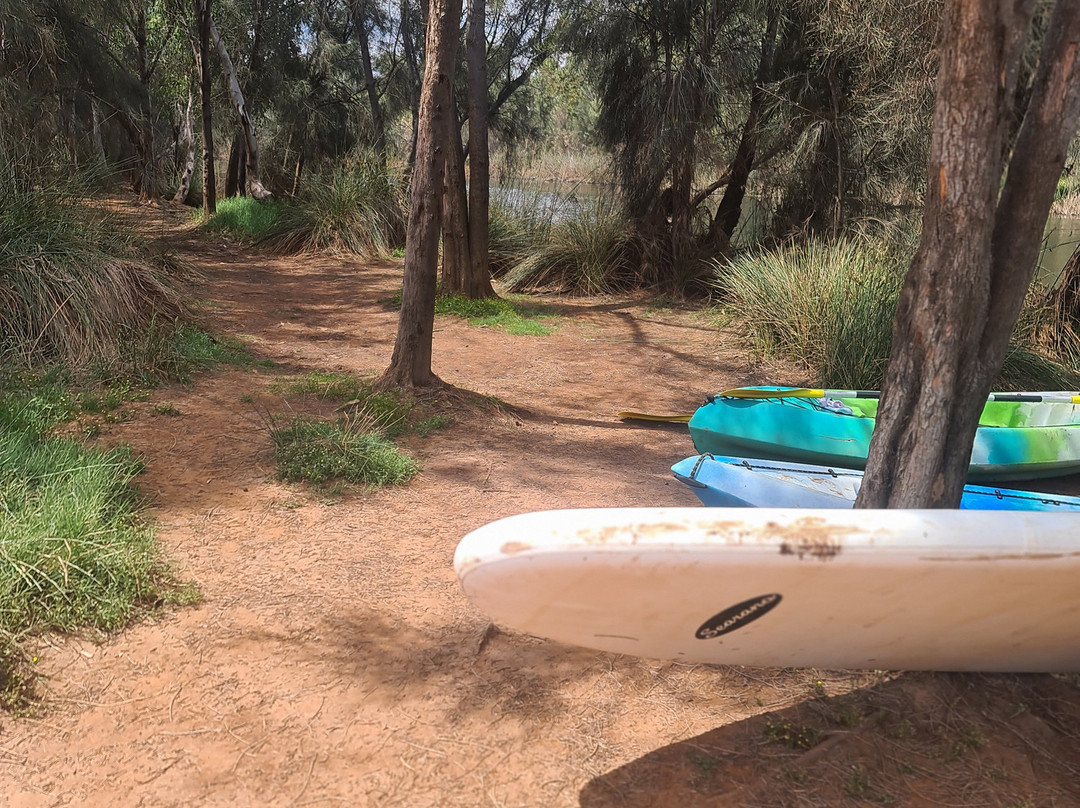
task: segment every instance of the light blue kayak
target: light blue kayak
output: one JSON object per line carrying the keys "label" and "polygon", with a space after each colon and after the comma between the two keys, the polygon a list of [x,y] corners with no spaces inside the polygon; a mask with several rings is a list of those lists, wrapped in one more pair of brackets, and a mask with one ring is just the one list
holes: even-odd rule
{"label": "light blue kayak", "polygon": [[[855,469],[864,468],[877,412],[877,399],[837,397],[824,399],[776,397],[737,398],[713,395],[693,414],[688,426],[696,451],[718,455],[761,458]],[[1080,404],[1071,403],[1020,401],[993,401],[986,404],[974,440],[968,479],[973,482],[1035,479],[1080,473]],[[793,388],[764,387],[747,389],[781,393]]]}
{"label": "light blue kayak", "polygon": [[[682,460],[671,467],[675,477],[693,489],[706,506],[729,507],[852,508],[863,476],[862,471],[806,464],[717,456],[707,453]],[[1025,491],[970,485],[964,487],[960,509],[1068,512],[1080,512],[1080,498]]]}

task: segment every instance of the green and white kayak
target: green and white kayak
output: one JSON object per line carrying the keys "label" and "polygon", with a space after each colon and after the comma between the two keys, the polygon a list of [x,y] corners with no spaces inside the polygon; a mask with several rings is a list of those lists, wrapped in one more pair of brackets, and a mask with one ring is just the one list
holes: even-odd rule
{"label": "green and white kayak", "polygon": [[[711,397],[694,414],[688,424],[697,452],[864,469],[878,405],[873,393],[832,396],[828,394],[820,398],[784,395],[800,388],[762,387],[743,389],[757,392],[754,397],[720,395]],[[991,400],[986,404],[976,431],[968,480],[1018,480],[1042,478],[1080,473],[1080,407],[1074,393],[997,394],[1025,400]]]}

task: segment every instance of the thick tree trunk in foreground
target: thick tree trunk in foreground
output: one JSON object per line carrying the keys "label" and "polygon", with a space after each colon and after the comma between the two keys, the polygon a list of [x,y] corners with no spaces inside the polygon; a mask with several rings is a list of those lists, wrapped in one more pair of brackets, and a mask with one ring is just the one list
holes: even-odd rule
{"label": "thick tree trunk in foreground", "polygon": [[441,203],[445,159],[438,146],[444,142],[451,108],[452,81],[457,45],[457,34],[462,0],[430,0],[427,25],[426,46],[427,57],[420,96],[417,151],[410,189],[410,208],[406,239],[406,250],[401,309],[398,330],[390,365],[377,383],[378,387],[426,387],[440,384],[431,369],[431,356],[441,214]]}
{"label": "thick tree trunk in foreground", "polygon": [[196,28],[197,33],[195,55],[199,77],[203,128],[203,205],[204,217],[208,217],[216,213],[216,180],[214,168],[214,158],[212,112],[212,85],[209,61],[210,55],[210,24],[211,0],[194,0]]}
{"label": "thick tree trunk in foreground", "polygon": [[[1059,0],[1049,23],[1029,105],[1008,165],[1003,157],[1019,61],[1034,6],[1033,0],[1002,4],[996,0],[949,0],[944,12],[941,56],[921,242],[903,287],[894,323],[893,347],[858,507],[957,507],[962,492],[979,414],[1004,358],[1010,333],[1029,285],[1057,179],[1080,114],[1080,2]],[[1000,180],[1007,166],[1007,178],[999,196]]]}
{"label": "thick tree trunk in foreground", "polygon": [[272,196],[259,180],[258,152],[255,129],[247,110],[236,72],[225,45],[211,17],[209,23],[209,31],[219,55],[225,75],[226,85],[233,105],[237,112],[241,125],[244,142],[245,172],[247,181],[246,186],[252,197],[261,200]]}

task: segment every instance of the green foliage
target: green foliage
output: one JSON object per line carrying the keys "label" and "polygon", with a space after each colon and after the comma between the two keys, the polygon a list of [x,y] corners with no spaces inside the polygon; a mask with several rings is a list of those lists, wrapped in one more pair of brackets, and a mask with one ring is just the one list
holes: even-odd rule
{"label": "green foliage", "polygon": [[217,213],[200,227],[209,232],[224,233],[240,239],[255,241],[265,237],[275,226],[285,203],[280,201],[259,201],[251,197],[239,196],[217,201]]}
{"label": "green foliage", "polygon": [[287,481],[320,484],[338,478],[350,483],[374,487],[409,482],[420,469],[415,461],[402,453],[384,437],[356,426],[353,422],[334,423],[297,417],[286,426],[273,429],[271,435],[275,446],[278,477]]}
{"label": "green foliage", "polygon": [[[819,240],[741,256],[727,265],[717,265],[717,286],[726,294],[738,318],[746,325],[752,342],[759,350],[797,361],[817,381],[828,387],[879,389],[891,347],[892,321],[898,296],[914,247],[910,236],[887,237],[866,237],[827,243]],[[1032,295],[1015,331],[1004,366],[997,382],[997,388],[1068,389],[1080,382],[1080,375],[1070,365],[1068,357],[1052,355],[1037,345],[1037,295]]]}
{"label": "green foliage", "polygon": [[405,210],[403,188],[376,155],[357,152],[333,167],[326,176],[309,178],[300,196],[279,210],[277,218],[263,239],[272,249],[282,253],[315,252],[348,253],[370,257],[386,256],[404,240]]}
{"label": "green foliage", "polygon": [[602,200],[582,208],[579,214],[556,221],[543,231],[544,239],[533,246],[505,275],[504,282],[510,291],[545,288],[554,291],[588,295],[609,292],[630,287],[638,281],[630,255],[634,242],[633,232],[626,219],[609,200]]}
{"label": "green foliage", "polygon": [[17,161],[0,168],[0,288],[0,358],[14,364],[39,366],[57,362],[72,365],[115,361],[128,350],[133,335],[142,336],[157,323],[176,321],[184,315],[179,282],[186,272],[179,262],[169,256],[153,256],[139,249],[107,212],[82,202],[82,192],[75,182],[46,182]]}

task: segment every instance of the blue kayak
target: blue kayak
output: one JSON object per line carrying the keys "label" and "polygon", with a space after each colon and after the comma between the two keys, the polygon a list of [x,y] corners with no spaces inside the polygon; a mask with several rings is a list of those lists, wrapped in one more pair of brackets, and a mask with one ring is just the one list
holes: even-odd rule
{"label": "blue kayak", "polygon": [[[813,465],[706,454],[679,461],[671,469],[676,478],[692,488],[706,506],[737,507],[852,508],[863,476],[862,471]],[[968,485],[964,488],[960,509],[1080,512],[1080,498],[1001,488]]]}

